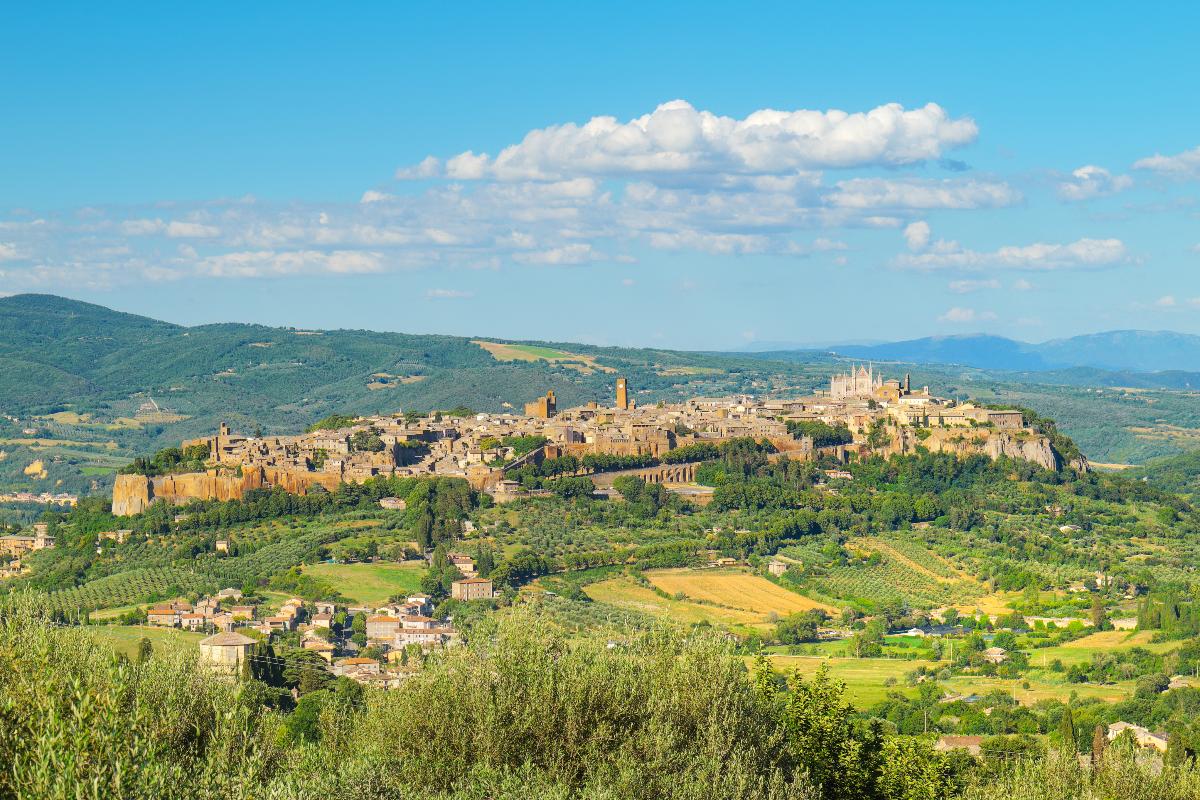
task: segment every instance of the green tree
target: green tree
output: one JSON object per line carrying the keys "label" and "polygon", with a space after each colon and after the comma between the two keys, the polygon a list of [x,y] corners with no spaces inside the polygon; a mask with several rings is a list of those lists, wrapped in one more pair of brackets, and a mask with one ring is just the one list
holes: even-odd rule
{"label": "green tree", "polygon": [[1068,747],[1075,753],[1077,746],[1077,735],[1075,726],[1073,713],[1070,705],[1067,705],[1064,709],[1058,728],[1058,735],[1064,749]]}

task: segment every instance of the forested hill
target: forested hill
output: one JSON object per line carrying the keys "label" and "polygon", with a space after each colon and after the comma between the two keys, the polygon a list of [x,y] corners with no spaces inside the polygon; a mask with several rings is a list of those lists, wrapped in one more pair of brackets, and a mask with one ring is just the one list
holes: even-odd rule
{"label": "forested hill", "polygon": [[[755,390],[755,381],[780,369],[751,357],[535,343],[514,353],[492,354],[469,338],[351,330],[312,331],[244,324],[224,324],[184,327],[49,295],[19,295],[0,299],[0,412],[21,417],[68,411],[106,421],[133,416],[140,405],[152,398],[167,411],[191,418],[196,428],[208,429],[219,415],[241,428],[294,429],[331,412],[446,408],[463,405],[480,410],[500,410],[505,402],[517,406],[552,388],[565,404],[610,398],[614,374],[627,375],[643,401],[719,392]],[[802,380],[808,371],[789,364],[787,371]]]}

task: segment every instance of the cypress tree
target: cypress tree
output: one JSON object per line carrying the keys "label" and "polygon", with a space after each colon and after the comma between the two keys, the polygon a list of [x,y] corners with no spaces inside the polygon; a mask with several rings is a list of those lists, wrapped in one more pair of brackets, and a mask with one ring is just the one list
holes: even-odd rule
{"label": "cypress tree", "polygon": [[1068,704],[1065,709],[1059,724],[1058,731],[1064,748],[1070,747],[1072,751],[1077,752],[1077,736],[1071,708]]}
{"label": "cypress tree", "polygon": [[1094,767],[1098,767],[1102,759],[1107,742],[1103,726],[1097,723],[1093,732],[1091,753],[1092,763]]}

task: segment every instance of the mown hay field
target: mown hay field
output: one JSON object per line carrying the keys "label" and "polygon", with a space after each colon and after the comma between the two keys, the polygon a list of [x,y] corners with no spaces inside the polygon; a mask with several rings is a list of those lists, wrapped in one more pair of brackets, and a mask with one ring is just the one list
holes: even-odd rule
{"label": "mown hay field", "polygon": [[817,608],[833,613],[837,609],[781,587],[762,577],[743,570],[715,569],[669,569],[647,571],[644,576],[656,586],[671,595],[683,593],[687,598],[724,607],[746,611],[759,615],[760,621],[766,621],[766,616],[773,612],[781,617]]}
{"label": "mown hay field", "polygon": [[765,615],[745,610],[719,607],[666,598],[626,577],[619,577],[587,585],[584,590],[593,600],[620,608],[666,618],[685,624],[707,622],[711,624],[731,626],[766,626]]}

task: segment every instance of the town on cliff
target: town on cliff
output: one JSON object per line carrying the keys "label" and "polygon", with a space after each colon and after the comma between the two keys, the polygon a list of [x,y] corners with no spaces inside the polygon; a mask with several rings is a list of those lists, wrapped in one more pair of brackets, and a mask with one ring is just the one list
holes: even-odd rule
{"label": "town on cliff", "polygon": [[[1020,410],[987,408],[931,395],[928,388],[912,389],[909,378],[886,380],[872,369],[860,366],[831,379],[829,389],[796,399],[762,400],[749,396],[713,398],[695,397],[681,403],[638,405],[625,378],[616,379],[614,405],[592,403],[560,410],[552,391],[525,405],[524,414],[498,413],[333,417],[298,435],[242,436],[223,423],[214,435],[181,443],[182,451],[199,454],[206,469],[168,474],[120,474],[114,486],[113,514],[136,515],[158,499],[179,505],[194,499],[239,499],[249,490],[277,487],[297,495],[382,475],[458,477],[504,501],[523,491],[507,474],[523,466],[565,456],[611,456],[639,466],[646,480],[685,483],[687,474],[660,465],[660,459],[682,448],[746,438],[769,442],[779,456],[804,461],[827,455],[844,461],[856,456],[927,451],[1020,458],[1052,470],[1068,465],[1047,436],[1029,425]],[[1076,456],[1068,466],[1085,471],[1086,461]]]}

